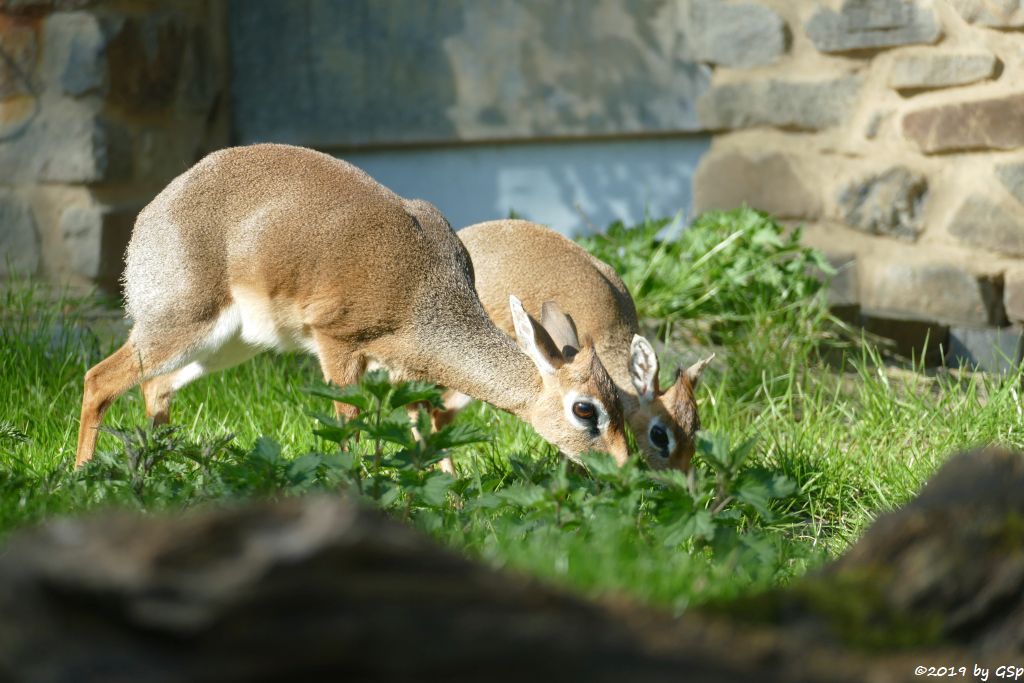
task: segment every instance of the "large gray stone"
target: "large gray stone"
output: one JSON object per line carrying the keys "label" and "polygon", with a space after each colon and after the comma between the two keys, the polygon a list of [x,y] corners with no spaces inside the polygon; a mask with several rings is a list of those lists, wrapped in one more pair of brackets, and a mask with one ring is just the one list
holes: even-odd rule
{"label": "large gray stone", "polygon": [[854,228],[869,233],[896,237],[913,241],[922,228],[922,213],[928,190],[928,184],[925,176],[905,167],[897,166],[878,174],[849,183],[839,192],[838,203],[845,223]]}
{"label": "large gray stone", "polygon": [[704,155],[693,178],[694,210],[698,213],[714,209],[729,210],[745,204],[781,218],[794,218],[813,219],[820,216],[822,208],[820,197],[814,184],[808,182],[802,177],[797,160],[792,156],[777,152],[754,152],[731,151],[723,153]]}
{"label": "large gray stone", "polygon": [[1024,323],[1024,268],[1010,268],[1005,272],[1003,281],[1004,295],[1003,299],[1006,316],[1010,322],[1018,325]]}
{"label": "large gray stone", "polygon": [[4,49],[0,61],[0,101],[12,97],[30,95],[34,89],[31,79],[39,53],[39,47],[34,25],[26,22],[0,21],[0,45]]}
{"label": "large gray stone", "polygon": [[12,14],[21,14],[31,16],[37,16],[43,12],[64,11],[79,9],[95,4],[98,0],[4,0],[0,6],[5,11]]}
{"label": "large gray stone", "polygon": [[875,139],[879,134],[883,127],[893,116],[893,110],[887,109],[883,109],[873,113],[865,126],[864,136],[868,139]]}
{"label": "large gray stone", "polygon": [[123,257],[137,212],[137,207],[113,207],[96,204],[70,206],[61,214],[60,227],[72,270],[77,274],[101,285],[113,285],[118,279],[123,269]]}
{"label": "large gray stone", "polygon": [[177,96],[189,30],[189,26],[180,14],[173,12],[162,12],[138,16],[120,17],[110,28],[110,36],[106,51],[110,83],[109,99],[119,106],[138,111],[159,110],[171,104]]}
{"label": "large gray stone", "polygon": [[828,128],[844,122],[853,112],[862,81],[858,75],[832,79],[800,81],[795,80],[763,79],[717,85],[698,101],[698,112],[701,124],[708,129],[730,129],[759,126],[770,126],[801,130],[816,130]]}
{"label": "large gray stone", "polygon": [[952,367],[968,366],[968,368],[992,372],[1007,373],[1014,372],[1020,363],[1021,355],[1022,331],[1020,327],[989,328],[974,328],[953,326],[950,330],[946,361]]}
{"label": "large gray stone", "polygon": [[69,256],[69,263],[74,273],[90,279],[96,278],[100,272],[102,241],[102,210],[95,206],[70,206],[61,215],[60,225],[63,241]]}
{"label": "large gray stone", "polygon": [[686,30],[694,56],[697,60],[723,66],[738,67],[748,67],[772,64],[787,52],[789,39],[786,23],[777,13],[762,5],[749,3],[730,4],[715,0],[694,0],[689,8]]}
{"label": "large gray stone", "polygon": [[1020,202],[1024,205],[1024,161],[1016,161],[996,165],[995,169],[997,176],[1005,188]]}
{"label": "large gray stone", "polygon": [[43,25],[44,43],[46,47],[44,70],[48,81],[56,84],[66,95],[79,96],[101,89],[105,82],[107,73],[104,52],[108,37],[97,15],[90,12],[58,12],[47,17]]}
{"label": "large gray stone", "polygon": [[986,149],[1012,149],[1024,146],[1024,92],[997,97],[936,105],[909,112],[902,119],[902,134],[915,143],[920,150],[926,153],[932,153]]}
{"label": "large gray stone", "polygon": [[991,280],[978,277],[960,266],[951,263],[933,262],[920,263],[896,259],[887,261],[876,261],[861,283],[862,308],[887,317],[938,321],[944,323],[978,327],[1003,324],[1004,316],[1000,288]]}
{"label": "large gray stone", "polygon": [[893,88],[899,90],[918,90],[942,88],[967,84],[990,78],[995,74],[998,62],[993,54],[987,51],[969,52],[941,52],[927,51],[922,53],[902,54],[895,57],[890,70],[888,84]]}
{"label": "large gray stone", "polygon": [[104,120],[96,112],[97,107],[83,99],[62,98],[48,103],[38,111],[19,123],[8,139],[0,145],[0,178],[10,181],[42,181],[76,183],[89,183],[119,179],[131,176],[133,138],[128,130]]}
{"label": "large gray stone", "polygon": [[214,40],[211,35],[212,29],[202,26],[193,26],[189,32],[185,47],[182,69],[182,86],[179,98],[179,105],[187,114],[207,114],[214,106],[218,96],[226,89],[228,65],[215,56]]}
{"label": "large gray stone", "polygon": [[86,11],[54,13],[45,19],[43,29],[45,45],[44,73],[47,82],[56,84],[64,93],[74,96],[100,91],[119,107],[146,112],[168,107],[176,98],[185,114],[205,114],[224,85],[224,65],[215,53],[216,27],[206,27],[171,5],[168,10],[141,16]]}
{"label": "large gray stone", "polygon": [[1024,256],[1024,211],[1007,202],[998,201],[983,195],[970,195],[962,203],[948,224],[948,231],[964,244],[994,251],[1011,256]]}
{"label": "large gray stone", "polygon": [[675,32],[684,5],[644,0],[564,0],[560,2],[480,2],[476,0],[425,2],[418,0],[327,2],[320,0],[233,0],[230,13],[234,134],[243,143],[269,139],[321,147],[390,143],[466,140],[526,139],[549,136],[690,131],[700,130],[694,103],[710,84],[710,69],[691,58],[686,35]]}
{"label": "large gray stone", "polygon": [[941,365],[944,360],[944,351],[948,347],[949,325],[930,320],[922,320],[913,315],[902,312],[863,310],[857,321],[868,333],[888,340],[891,348],[897,355],[923,363],[929,367]]}
{"label": "large gray stone", "polygon": [[822,7],[805,23],[805,31],[820,52],[836,53],[879,49],[908,44],[932,44],[942,36],[941,28],[933,10],[916,0],[844,0],[839,12],[827,7]]}
{"label": "large gray stone", "polygon": [[826,252],[826,256],[835,273],[830,279],[828,296],[830,308],[844,308],[858,306],[860,301],[858,272],[856,255],[851,252],[840,253],[836,252]]}
{"label": "large gray stone", "polygon": [[998,28],[1018,28],[1024,26],[1024,6],[1020,0],[949,0],[950,4],[955,8],[966,21],[973,24]]}
{"label": "large gray stone", "polygon": [[40,260],[39,236],[30,204],[11,190],[0,189],[0,277],[16,273],[24,276],[36,274]]}

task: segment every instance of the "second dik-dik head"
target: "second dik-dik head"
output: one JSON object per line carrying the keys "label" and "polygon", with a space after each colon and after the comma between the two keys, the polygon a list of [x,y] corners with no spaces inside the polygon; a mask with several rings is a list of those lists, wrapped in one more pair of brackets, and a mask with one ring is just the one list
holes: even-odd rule
{"label": "second dik-dik head", "polygon": [[626,417],[640,448],[644,451],[648,464],[654,468],[689,469],[695,450],[696,433],[700,428],[695,391],[703,371],[714,358],[714,354],[697,362],[686,369],[679,368],[671,385],[666,389],[662,389],[659,382],[659,363],[655,351],[646,338],[638,334],[633,337],[630,349],[629,366],[630,378],[637,393],[638,403]]}
{"label": "second dik-dik head", "polygon": [[558,445],[562,453],[574,460],[587,451],[604,451],[610,453],[618,464],[624,464],[628,457],[628,444],[623,427],[624,419],[615,384],[600,361],[591,340],[580,342],[573,327],[553,302],[544,303],[539,321],[528,314],[518,298],[510,295],[510,306],[517,339],[520,346],[530,357],[541,374],[544,389],[530,410],[529,421],[540,435],[550,442]]}

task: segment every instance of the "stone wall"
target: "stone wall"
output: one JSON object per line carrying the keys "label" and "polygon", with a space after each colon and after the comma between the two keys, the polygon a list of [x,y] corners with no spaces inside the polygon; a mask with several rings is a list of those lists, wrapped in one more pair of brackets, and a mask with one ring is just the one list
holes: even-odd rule
{"label": "stone wall", "polygon": [[207,152],[228,143],[226,4],[220,1],[130,0],[9,0],[0,3],[0,238],[0,276],[10,269],[75,284],[96,283],[113,289],[122,268],[122,255],[137,211],[171,179]]}
{"label": "stone wall", "polygon": [[978,360],[996,343],[1015,356],[1024,315],[1024,3],[1019,0],[621,0],[512,1],[326,0],[0,0],[0,254],[21,271],[74,283],[115,284],[134,214],[168,181],[211,149],[234,142],[283,141],[348,153],[416,147],[457,148],[485,143],[714,135],[693,181],[695,211],[751,204],[794,224],[806,224],[806,241],[825,250],[840,268],[834,301],[872,330],[919,344],[921,334]]}
{"label": "stone wall", "polygon": [[[399,146],[689,132],[700,130],[695,102],[708,86],[709,72],[695,57],[695,52],[714,54],[718,40],[705,35],[700,48],[687,30],[692,2],[675,0],[446,0],[431,2],[418,0],[230,0],[235,133],[241,142],[276,140],[328,149],[348,150],[370,146]],[[762,54],[777,48],[769,43],[758,47]]]}
{"label": "stone wall", "polygon": [[[868,328],[918,344],[924,332],[965,358],[997,366],[991,347],[994,343],[1013,359],[1018,354],[1019,326],[1024,320],[1024,155],[1024,25],[1024,6],[1016,0],[845,0],[828,3],[805,0],[748,0],[715,6],[745,18],[731,53],[707,60],[715,66],[711,88],[697,104],[701,125],[717,133],[711,150],[701,162],[694,182],[695,211],[732,207],[746,202],[805,228],[806,241],[825,250],[843,271],[833,292],[836,302],[857,309]],[[787,40],[779,50],[779,25]],[[712,17],[711,36],[722,21]]]}

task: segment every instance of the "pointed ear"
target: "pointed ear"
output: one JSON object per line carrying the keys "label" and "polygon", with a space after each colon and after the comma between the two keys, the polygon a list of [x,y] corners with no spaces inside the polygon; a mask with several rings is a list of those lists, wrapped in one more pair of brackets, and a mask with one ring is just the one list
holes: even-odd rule
{"label": "pointed ear", "polygon": [[575,325],[571,317],[563,312],[555,301],[547,301],[542,304],[541,315],[541,324],[550,336],[558,350],[567,361],[571,361],[574,356],[578,353],[581,347]]}
{"label": "pointed ear", "polygon": [[553,375],[563,362],[547,332],[527,314],[521,301],[511,294],[509,298],[511,312],[517,339],[521,347],[533,361],[542,375]]}
{"label": "pointed ear", "polygon": [[658,361],[654,350],[650,343],[643,336],[636,334],[633,338],[630,349],[629,368],[630,377],[640,399],[644,404],[651,401],[659,394],[658,377]]}
{"label": "pointed ear", "polygon": [[711,362],[715,357],[716,354],[712,353],[711,355],[704,359],[698,361],[684,371],[692,386],[696,387],[701,376],[704,370]]}

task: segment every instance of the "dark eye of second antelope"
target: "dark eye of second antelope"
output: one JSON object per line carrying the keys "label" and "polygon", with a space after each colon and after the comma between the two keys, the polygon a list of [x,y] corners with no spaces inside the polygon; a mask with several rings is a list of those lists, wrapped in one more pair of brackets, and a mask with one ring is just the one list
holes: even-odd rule
{"label": "dark eye of second antelope", "polygon": [[650,429],[650,438],[653,445],[658,448],[664,450],[668,447],[668,435],[664,428],[659,425],[656,425]]}
{"label": "dark eye of second antelope", "polygon": [[583,401],[578,401],[573,404],[572,409],[574,415],[580,419],[592,423],[596,421],[597,412],[594,405],[591,403]]}

